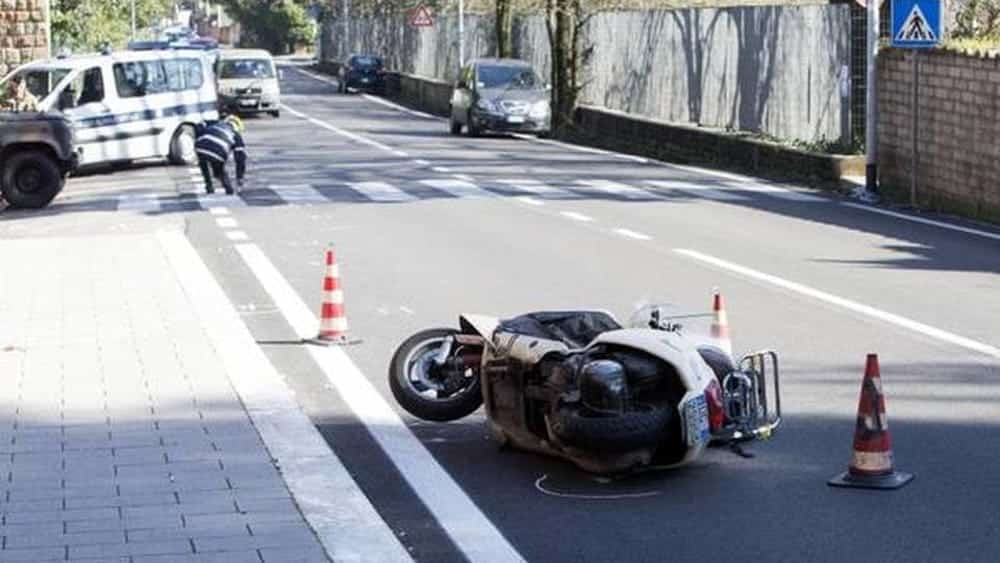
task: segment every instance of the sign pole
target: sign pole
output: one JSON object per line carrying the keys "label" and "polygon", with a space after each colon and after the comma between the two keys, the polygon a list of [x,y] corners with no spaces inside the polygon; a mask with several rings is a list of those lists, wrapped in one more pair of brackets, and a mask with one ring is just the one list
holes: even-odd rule
{"label": "sign pole", "polygon": [[919,120],[919,98],[918,94],[919,82],[919,63],[920,49],[913,49],[912,76],[912,88],[911,109],[912,125],[911,170],[910,203],[912,209],[916,209],[917,203],[918,167],[919,159],[918,134]]}
{"label": "sign pole", "polygon": [[867,12],[867,27],[866,50],[867,54],[866,93],[866,190],[873,193],[877,192],[878,175],[877,170],[878,117],[877,98],[877,77],[876,66],[878,50],[879,30],[879,0],[867,0],[866,4]]}
{"label": "sign pole", "polygon": [[465,41],[464,34],[465,36],[464,23],[464,0],[458,0],[458,23],[459,43],[458,47],[459,55],[459,68],[464,68],[464,49]]}

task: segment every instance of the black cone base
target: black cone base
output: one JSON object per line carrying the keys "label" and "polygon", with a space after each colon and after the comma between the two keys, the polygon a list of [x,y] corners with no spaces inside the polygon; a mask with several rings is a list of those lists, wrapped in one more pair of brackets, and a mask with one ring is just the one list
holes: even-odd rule
{"label": "black cone base", "polygon": [[828,485],[835,487],[840,487],[874,489],[890,490],[901,488],[913,480],[914,475],[909,473],[895,472],[885,475],[874,476],[853,474],[848,471],[841,474],[829,480]]}

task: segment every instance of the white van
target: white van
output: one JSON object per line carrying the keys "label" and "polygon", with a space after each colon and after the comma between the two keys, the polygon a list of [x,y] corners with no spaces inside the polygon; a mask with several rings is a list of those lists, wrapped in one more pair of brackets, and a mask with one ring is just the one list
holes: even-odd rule
{"label": "white van", "polygon": [[271,55],[268,51],[256,49],[225,49],[218,52],[216,67],[220,105],[223,111],[230,113],[245,114],[265,112],[275,117],[280,117],[280,87],[279,83],[280,73],[276,68]]}
{"label": "white van", "polygon": [[61,111],[74,122],[75,140],[82,165],[150,158],[166,158],[177,165],[198,162],[194,147],[196,124],[202,121],[218,119],[217,97],[211,62],[200,50],[163,50],[79,56],[41,60],[23,65],[4,78],[4,83],[14,75],[24,75],[28,89],[39,99],[39,109]]}

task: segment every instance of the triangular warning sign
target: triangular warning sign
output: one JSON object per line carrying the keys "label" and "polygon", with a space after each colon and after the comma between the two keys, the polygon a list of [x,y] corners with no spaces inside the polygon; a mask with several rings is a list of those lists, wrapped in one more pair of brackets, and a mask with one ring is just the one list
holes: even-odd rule
{"label": "triangular warning sign", "polygon": [[429,9],[425,4],[420,4],[412,12],[409,22],[411,26],[424,27],[433,26],[433,19]]}
{"label": "triangular warning sign", "polygon": [[918,5],[914,4],[913,8],[898,32],[895,38],[896,42],[937,42],[937,36],[928,23],[927,19]]}

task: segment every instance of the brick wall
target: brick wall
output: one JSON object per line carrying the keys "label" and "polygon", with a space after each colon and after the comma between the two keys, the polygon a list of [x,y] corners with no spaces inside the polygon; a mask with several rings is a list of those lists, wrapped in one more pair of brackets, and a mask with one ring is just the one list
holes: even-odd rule
{"label": "brick wall", "polygon": [[[918,127],[917,206],[1000,223],[1000,79],[1000,57],[966,54],[940,50],[919,53]],[[883,193],[895,201],[909,202],[910,194],[912,132],[912,74],[913,52],[890,49],[881,52],[878,69],[879,127],[879,175]]]}
{"label": "brick wall", "polygon": [[0,0],[0,77],[21,64],[47,56],[47,17],[44,0]]}

